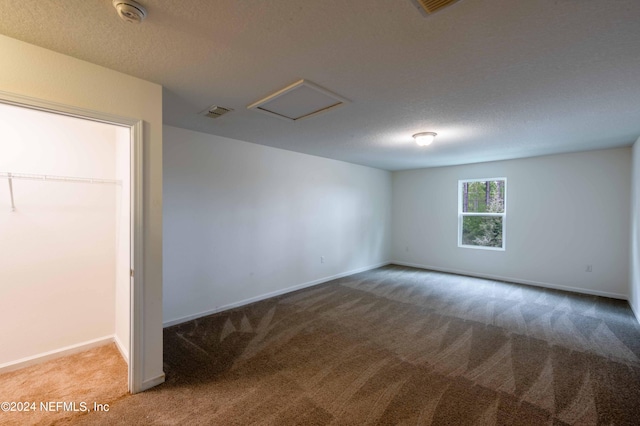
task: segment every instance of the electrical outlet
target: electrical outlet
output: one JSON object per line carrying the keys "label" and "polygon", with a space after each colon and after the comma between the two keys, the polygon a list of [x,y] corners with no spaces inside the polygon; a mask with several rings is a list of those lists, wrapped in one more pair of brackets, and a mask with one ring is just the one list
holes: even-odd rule
{"label": "electrical outlet", "polygon": [[320,258],[320,262],[323,263],[324,263],[324,256],[321,256]]}
{"label": "electrical outlet", "polygon": [[590,264],[586,265],[586,272],[592,272],[592,266],[593,265]]}

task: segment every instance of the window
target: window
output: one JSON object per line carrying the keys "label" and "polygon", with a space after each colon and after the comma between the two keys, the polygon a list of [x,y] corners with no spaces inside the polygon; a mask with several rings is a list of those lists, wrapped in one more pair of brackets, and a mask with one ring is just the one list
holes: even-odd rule
{"label": "window", "polygon": [[475,248],[493,250],[505,250],[505,244],[506,196],[506,178],[488,178],[486,179],[459,180],[458,185],[459,198],[458,205],[458,247]]}

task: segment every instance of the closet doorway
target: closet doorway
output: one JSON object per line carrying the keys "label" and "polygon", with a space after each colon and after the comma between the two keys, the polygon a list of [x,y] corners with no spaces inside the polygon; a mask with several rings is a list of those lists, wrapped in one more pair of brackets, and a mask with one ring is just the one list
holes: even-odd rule
{"label": "closet doorway", "polygon": [[128,365],[128,388],[133,394],[141,389],[142,356],[141,339],[143,282],[142,277],[142,122],[4,93],[0,93],[0,236],[4,249],[0,259],[0,323],[5,324],[0,330],[0,374],[52,359],[73,354],[113,342]]}

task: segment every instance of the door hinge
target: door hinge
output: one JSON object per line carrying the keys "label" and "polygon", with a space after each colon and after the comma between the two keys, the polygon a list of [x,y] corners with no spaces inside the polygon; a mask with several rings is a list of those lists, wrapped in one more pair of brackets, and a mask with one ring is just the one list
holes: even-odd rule
{"label": "door hinge", "polygon": [[134,277],[134,270],[132,269],[130,269],[130,277]]}

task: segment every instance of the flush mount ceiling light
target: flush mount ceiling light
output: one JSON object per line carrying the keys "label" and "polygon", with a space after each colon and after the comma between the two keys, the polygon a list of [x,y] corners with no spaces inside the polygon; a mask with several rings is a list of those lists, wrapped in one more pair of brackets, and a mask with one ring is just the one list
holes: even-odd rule
{"label": "flush mount ceiling light", "polygon": [[129,23],[139,23],[147,17],[147,12],[145,8],[134,0],[112,0],[113,5],[121,19]]}
{"label": "flush mount ceiling light", "polygon": [[348,103],[348,100],[317,85],[307,80],[300,80],[268,96],[247,106],[247,109],[252,109],[272,116],[291,121],[296,121],[318,115]]}
{"label": "flush mount ceiling light", "polygon": [[437,135],[437,133],[431,132],[423,132],[415,134],[414,133],[413,137],[418,146],[427,146],[431,144],[434,140]]}

